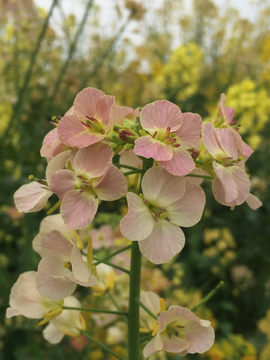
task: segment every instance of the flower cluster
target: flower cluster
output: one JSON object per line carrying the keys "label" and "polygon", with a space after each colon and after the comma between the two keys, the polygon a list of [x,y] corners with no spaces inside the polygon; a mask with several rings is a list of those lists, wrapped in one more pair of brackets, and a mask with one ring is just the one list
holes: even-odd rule
{"label": "flower cluster", "polygon": [[[45,338],[54,343],[60,341],[64,334],[77,337],[86,327],[79,311],[66,309],[66,307],[80,307],[79,301],[71,296],[77,286],[90,287],[101,297],[113,288],[114,274],[110,268],[106,280],[100,283],[103,264],[95,267],[92,248],[97,249],[101,243],[106,246],[112,245],[112,235],[106,225],[98,230],[88,228],[94,221],[101,202],[113,201],[127,197],[127,210],[120,223],[121,236],[130,241],[136,241],[145,258],[156,264],[166,263],[183,249],[186,237],[180,227],[190,227],[198,223],[202,216],[205,204],[205,195],[200,183],[204,178],[212,182],[213,195],[220,204],[232,207],[247,202],[252,209],[257,209],[262,203],[250,193],[250,180],[245,171],[245,163],[252,152],[251,148],[242,140],[234,117],[234,110],[225,106],[225,94],[221,95],[219,106],[219,118],[204,123],[199,115],[191,112],[184,113],[174,104],[166,100],[158,100],[140,109],[116,106],[114,96],[108,96],[98,89],[86,88],[77,95],[73,105],[60,120],[54,119],[56,128],[46,135],[40,153],[48,162],[45,179],[38,179],[31,175],[33,182],[22,186],[14,195],[15,204],[19,212],[33,212],[42,210],[53,193],[60,199],[47,214],[60,207],[60,214],[47,216],[43,221],[39,233],[34,240],[33,247],[42,257],[36,272],[23,273],[12,288],[7,317],[22,314],[28,317],[43,318],[41,324],[50,323],[44,331]],[[162,310],[153,329],[154,337],[143,350],[145,356],[164,350],[182,355],[189,353],[202,353],[213,345],[214,333],[209,321],[199,319],[189,310],[173,304],[167,311]],[[87,253],[81,252],[84,247],[76,229],[89,234]],[[145,318],[144,321],[150,329],[154,321]],[[31,306],[36,311],[29,311]]]}

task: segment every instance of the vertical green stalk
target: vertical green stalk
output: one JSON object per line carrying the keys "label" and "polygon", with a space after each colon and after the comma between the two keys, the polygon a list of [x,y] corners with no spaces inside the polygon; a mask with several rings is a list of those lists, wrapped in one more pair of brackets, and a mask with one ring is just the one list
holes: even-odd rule
{"label": "vertical green stalk", "polygon": [[128,328],[128,360],[139,360],[140,343],[139,332],[139,326],[140,328],[139,319],[139,304],[135,299],[140,296],[140,285],[141,263],[141,253],[137,242],[133,242],[133,245],[131,253],[130,281],[129,305]]}
{"label": "vertical green stalk", "polygon": [[[141,253],[137,242],[133,242],[131,253],[130,279],[129,305],[128,328],[128,360],[140,360],[140,344],[139,329],[140,325],[139,316],[139,311],[140,307],[137,299],[140,298],[140,287],[141,265]],[[143,173],[141,178],[142,180],[143,175],[153,164],[153,159],[144,159],[143,164]],[[141,193],[141,185],[139,191]]]}

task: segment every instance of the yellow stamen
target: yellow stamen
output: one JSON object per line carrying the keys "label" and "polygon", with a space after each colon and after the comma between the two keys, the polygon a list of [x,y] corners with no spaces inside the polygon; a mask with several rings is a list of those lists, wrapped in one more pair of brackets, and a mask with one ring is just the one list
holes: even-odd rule
{"label": "yellow stamen", "polygon": [[163,220],[164,219],[168,216],[164,213],[161,213],[160,216]]}
{"label": "yellow stamen", "polygon": [[84,318],[80,313],[80,319],[82,324],[83,330],[86,330],[86,323]]}
{"label": "yellow stamen", "polygon": [[80,237],[76,231],[77,230],[73,230],[73,233],[76,239],[78,248],[80,249],[78,250],[83,250],[84,248],[83,242],[82,241]]}
{"label": "yellow stamen", "polygon": [[96,267],[94,264],[92,267],[92,274],[95,276],[97,276],[97,272]]}
{"label": "yellow stamen", "polygon": [[88,244],[87,259],[88,263],[92,265],[93,263],[93,253],[92,242],[92,238],[90,235],[88,238]]}
{"label": "yellow stamen", "polygon": [[143,333],[148,333],[151,331],[149,329],[143,328],[139,328],[139,331]]}
{"label": "yellow stamen", "polygon": [[114,273],[112,269],[109,274],[109,275],[106,285],[106,289],[110,290],[111,291],[113,290],[114,284]]}
{"label": "yellow stamen", "polygon": [[67,168],[68,166],[68,170],[72,170],[72,165],[70,160],[69,159],[67,166],[68,164]]}
{"label": "yellow stamen", "polygon": [[49,312],[49,313],[43,315],[44,318],[50,317],[54,317],[60,315],[62,312],[62,308],[61,308],[54,310]]}
{"label": "yellow stamen", "polygon": [[161,312],[166,311],[166,308],[165,303],[163,298],[160,298],[160,310]]}
{"label": "yellow stamen", "polygon": [[100,287],[96,285],[94,285],[90,287],[92,288],[92,289],[97,292],[103,294],[105,293],[106,289]]}
{"label": "yellow stamen", "polygon": [[47,318],[46,318],[40,321],[40,322],[37,324],[41,326],[47,323],[54,318],[49,317]]}
{"label": "yellow stamen", "polygon": [[28,179],[29,177],[29,180],[32,180],[34,177],[34,175],[29,175]]}
{"label": "yellow stamen", "polygon": [[155,336],[157,333],[159,329],[159,324],[157,324],[154,331],[153,330],[152,336]]}
{"label": "yellow stamen", "polygon": [[185,335],[183,334],[181,334],[180,337],[181,339],[185,339]]}
{"label": "yellow stamen", "polygon": [[65,268],[70,268],[70,264],[67,262],[65,262],[64,265]]}

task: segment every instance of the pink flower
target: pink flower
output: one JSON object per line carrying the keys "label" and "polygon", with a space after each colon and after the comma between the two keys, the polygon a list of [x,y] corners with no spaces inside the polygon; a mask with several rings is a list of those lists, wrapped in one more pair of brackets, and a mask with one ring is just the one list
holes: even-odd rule
{"label": "pink flower", "polygon": [[41,295],[37,290],[35,281],[36,273],[35,271],[29,271],[21,274],[16,282],[11,289],[10,300],[10,306],[6,312],[6,317],[10,318],[17,315],[22,315],[29,318],[34,318],[39,319],[49,312],[62,309],[63,301],[53,301]]}
{"label": "pink flower", "polygon": [[202,132],[202,138],[206,149],[211,155],[214,158],[212,164],[213,170],[216,175],[212,185],[213,194],[217,201],[224,205],[231,206],[242,204],[246,199],[249,193],[250,185],[249,179],[244,169],[244,162],[240,161],[236,139],[230,130],[226,128],[220,129],[221,128],[216,128],[210,123],[205,123]]}
{"label": "pink flower", "polygon": [[138,241],[141,252],[146,258],[156,264],[165,263],[182,250],[185,241],[185,237],[183,232],[179,226],[189,227],[194,225],[200,220],[205,203],[205,196],[203,190],[198,186],[187,181],[182,177],[175,176],[169,173],[163,167],[154,167],[146,171],[142,181],[142,185],[143,197],[130,192],[127,195],[128,209],[128,214],[120,221],[120,228],[123,235],[128,239],[134,241]]}
{"label": "pink flower", "polygon": [[84,228],[91,223],[97,211],[99,200],[112,201],[119,199],[126,193],[127,189],[126,179],[119,169],[111,164],[113,152],[109,145],[98,143],[79,150],[75,157],[73,166],[75,170],[59,170],[53,174],[50,186],[51,190],[56,193],[62,201],[60,211],[67,227],[74,229]]}
{"label": "pink flower", "polygon": [[76,244],[75,245],[64,237],[59,231],[53,230],[44,236],[41,241],[41,245],[44,256],[40,262],[38,268],[36,279],[37,288],[41,295],[56,301],[61,300],[72,294],[78,284],[85,287],[89,287],[93,285],[98,281],[92,271],[92,264],[85,262]]}
{"label": "pink flower", "polygon": [[14,195],[14,199],[15,205],[19,212],[29,213],[30,212],[36,212],[42,209],[46,204],[49,198],[53,193],[50,189],[50,182],[52,178],[52,174],[56,171],[63,168],[69,155],[72,151],[68,150],[59,154],[52,159],[48,165],[46,169],[46,180],[40,180],[40,182],[33,181],[33,182],[22,186],[16,191]]}
{"label": "pink flower", "polygon": [[188,150],[194,147],[200,137],[202,122],[201,118],[198,114],[188,113],[182,114],[179,108],[172,103],[166,100],[160,100],[147,105],[141,110],[141,125],[148,131],[149,135],[142,136],[135,141],[135,145],[134,152],[138,155],[148,158],[152,157],[162,166],[174,175],[182,176],[187,174],[194,169],[195,165],[193,159]]}
{"label": "pink flower", "polygon": [[115,104],[114,96],[108,96],[98,89],[90,88],[85,88],[76,97],[74,101],[74,114],[65,116],[61,120],[57,128],[60,142],[71,146],[80,148],[85,147],[105,139],[112,123],[112,110]]}
{"label": "pink flower", "polygon": [[202,353],[210,349],[214,342],[214,331],[209,321],[200,319],[193,314],[189,309],[175,305],[171,305],[167,311],[162,311],[158,318],[158,329],[154,338],[148,343],[144,349],[143,354],[146,357],[159,352],[163,350],[183,356],[187,354]]}
{"label": "pink flower", "polygon": [[225,95],[224,93],[220,95],[219,109],[220,115],[227,121],[221,124],[222,129],[224,127],[230,130],[233,135],[236,141],[238,150],[240,155],[248,157],[253,153],[253,150],[243,141],[241,136],[238,132],[239,127],[236,120],[233,120],[234,114],[234,109],[229,107],[225,107]]}

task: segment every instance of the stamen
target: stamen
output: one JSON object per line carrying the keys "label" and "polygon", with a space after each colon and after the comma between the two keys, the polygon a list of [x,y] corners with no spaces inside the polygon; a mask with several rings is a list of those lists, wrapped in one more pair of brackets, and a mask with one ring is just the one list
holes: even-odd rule
{"label": "stamen", "polygon": [[85,123],[82,121],[81,120],[81,124],[90,129],[93,130],[93,129],[89,124]]}
{"label": "stamen", "polygon": [[156,134],[157,136],[157,132],[156,130],[152,136],[152,138],[155,138]]}
{"label": "stamen", "polygon": [[89,120],[94,122],[98,124],[98,121],[93,117],[86,116],[87,120],[88,118]]}

